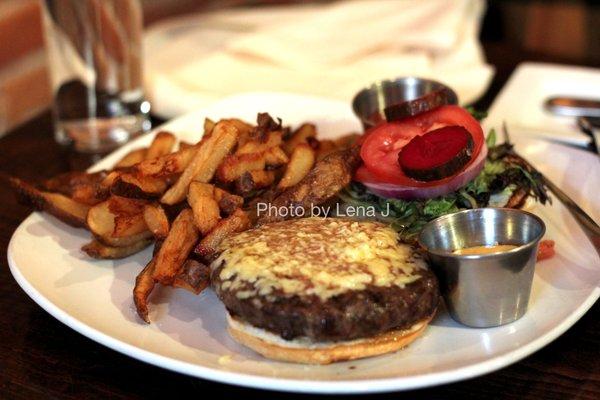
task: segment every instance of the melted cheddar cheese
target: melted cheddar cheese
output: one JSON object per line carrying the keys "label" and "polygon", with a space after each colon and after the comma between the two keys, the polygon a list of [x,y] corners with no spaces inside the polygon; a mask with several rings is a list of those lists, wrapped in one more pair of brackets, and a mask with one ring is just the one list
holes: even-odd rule
{"label": "melted cheddar cheese", "polygon": [[221,255],[212,264],[213,270],[223,265],[219,273],[222,290],[235,290],[237,298],[242,299],[258,295],[268,298],[276,290],[286,295],[315,295],[324,300],[347,291],[363,290],[367,285],[382,286],[403,286],[420,278],[419,269],[426,268],[424,261],[416,254],[411,246],[398,243],[396,232],[381,223],[373,222],[358,222],[346,219],[322,218],[305,218],[271,224],[234,235],[224,240],[220,247]]}

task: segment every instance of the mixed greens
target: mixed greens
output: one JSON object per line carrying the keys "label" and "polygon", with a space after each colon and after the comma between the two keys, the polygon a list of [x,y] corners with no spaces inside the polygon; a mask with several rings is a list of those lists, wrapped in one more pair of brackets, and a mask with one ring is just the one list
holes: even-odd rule
{"label": "mixed greens", "polygon": [[379,219],[389,223],[398,232],[402,241],[407,242],[414,242],[418,234],[424,225],[431,220],[443,215],[461,210],[488,206],[497,207],[521,207],[528,196],[544,204],[549,200],[539,173],[529,168],[523,160],[512,152],[512,146],[509,142],[496,145],[496,133],[492,129],[486,139],[486,144],[488,148],[488,155],[482,171],[476,178],[459,190],[448,195],[431,199],[413,200],[389,199],[378,196],[369,192],[361,183],[353,182],[339,194],[343,204],[355,206],[370,206],[375,208]]}

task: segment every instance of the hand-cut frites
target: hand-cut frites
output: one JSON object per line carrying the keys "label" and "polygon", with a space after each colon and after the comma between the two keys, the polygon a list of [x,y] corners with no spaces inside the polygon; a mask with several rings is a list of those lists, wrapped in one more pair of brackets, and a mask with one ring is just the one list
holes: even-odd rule
{"label": "hand-cut frites", "polygon": [[206,235],[217,224],[220,219],[220,211],[218,203],[213,197],[214,187],[212,190],[203,183],[196,182],[192,182],[189,187],[189,190],[187,196],[188,202],[193,212],[195,224],[202,235]]}
{"label": "hand-cut frites", "polygon": [[148,298],[155,286],[155,281],[152,276],[155,268],[156,261],[156,257],[154,257],[137,276],[133,292],[133,297],[137,312],[141,319],[147,323],[150,323],[148,312]]}
{"label": "hand-cut frites", "polygon": [[110,187],[111,193],[118,196],[142,199],[152,199],[160,197],[167,189],[167,181],[162,178],[149,177],[134,173],[122,173],[121,175],[115,178]]}
{"label": "hand-cut frites", "polygon": [[308,123],[304,123],[293,132],[291,137],[286,141],[283,147],[286,153],[291,155],[294,149],[298,144],[307,142],[308,138],[315,138],[317,134],[316,127],[314,124]]}
{"label": "hand-cut frites", "polygon": [[179,150],[181,150],[189,148],[194,146],[194,144],[184,141],[180,141],[178,147],[179,145]]}
{"label": "hand-cut frites", "polygon": [[93,240],[89,243],[83,246],[82,249],[86,254],[93,258],[102,259],[119,259],[124,258],[139,252],[151,244],[154,241],[150,238],[148,239],[144,239],[124,247],[116,247],[105,245],[97,240]]}
{"label": "hand-cut frites", "polygon": [[145,155],[145,159],[152,159],[171,153],[172,150],[176,142],[176,138],[171,132],[162,131],[157,133],[152,142]]}
{"label": "hand-cut frites", "polygon": [[229,235],[246,230],[251,226],[251,222],[247,213],[241,209],[237,209],[228,217],[223,219],[216,225],[214,229],[199,242],[194,251],[197,254],[207,260],[211,258],[215,253],[219,244]]}
{"label": "hand-cut frites", "polygon": [[224,122],[220,122],[215,125],[211,137],[207,140],[202,142],[193,158],[174,185],[169,188],[161,198],[161,202],[167,204],[174,204],[180,202],[186,197],[188,187],[192,180],[203,182],[207,182],[211,180],[218,166],[228,153],[232,150],[236,143],[238,134],[238,130],[231,124]]}
{"label": "hand-cut frites", "polygon": [[165,177],[169,177],[183,172],[197,152],[199,145],[195,145],[191,147],[182,149],[176,152],[172,153],[156,158],[143,161],[133,166],[130,172],[134,172],[141,176],[158,178]]}
{"label": "hand-cut frites", "polygon": [[226,157],[217,170],[217,178],[222,182],[233,182],[247,172],[254,171],[263,170],[267,167],[272,168],[277,168],[288,162],[288,158],[281,148],[277,146],[262,152],[237,155],[233,155]]}
{"label": "hand-cut frites", "polygon": [[254,153],[262,152],[274,147],[282,145],[282,131],[274,131],[272,132],[268,132],[266,136],[264,141],[259,140],[255,140],[249,141],[239,147],[236,152],[236,155]]}
{"label": "hand-cut frites", "polygon": [[208,286],[210,282],[210,268],[204,264],[192,259],[189,259],[185,261],[181,270],[175,277],[173,284],[173,286],[187,290],[195,294],[198,294]]}
{"label": "hand-cut frites", "polygon": [[149,297],[157,283],[186,290],[198,294],[211,284],[209,263],[216,257],[220,243],[229,235],[249,229],[254,225],[279,220],[257,214],[257,204],[266,202],[278,207],[297,206],[306,208],[311,204],[319,204],[332,198],[349,180],[359,159],[356,147],[340,151],[353,145],[357,135],[348,135],[337,140],[317,140],[315,124],[305,123],[292,132],[281,124],[281,120],[259,112],[255,126],[238,119],[204,120],[204,134],[196,144],[180,141],[175,152],[176,136],[166,131],[157,133],[149,147],[136,149],[128,153],[110,170],[93,173],[71,172],[32,185],[15,178],[11,178],[11,184],[21,199],[37,209],[47,211],[70,225],[88,228],[94,238],[81,249],[91,257],[101,259],[118,259],[134,254],[154,243],[153,257],[136,278],[133,297],[137,312],[143,321],[150,323],[148,313]]}
{"label": "hand-cut frites", "polygon": [[41,191],[28,183],[17,178],[10,177],[10,182],[13,188],[16,192],[20,201],[28,205],[37,210],[43,210],[56,217],[62,221],[74,227],[86,227],[86,217],[90,206],[79,203],[62,194]]}
{"label": "hand-cut frites", "polygon": [[285,172],[282,178],[279,182],[278,186],[281,190],[292,186],[298,183],[308,173],[315,163],[315,152],[307,143],[301,143],[295,147],[290,158],[290,162],[287,164]]}
{"label": "hand-cut frites", "polygon": [[154,280],[166,285],[172,284],[175,276],[180,270],[199,237],[198,231],[194,223],[193,212],[189,209],[185,209],[179,215],[173,223],[167,237],[163,243],[156,257],[156,263],[153,275]]}
{"label": "hand-cut frites", "polygon": [[164,239],[168,234],[170,228],[170,224],[166,212],[160,204],[145,204],[143,212],[143,217],[146,224],[148,228],[157,239]]}
{"label": "hand-cut frites", "polygon": [[216,124],[214,121],[208,118],[205,118],[203,126],[203,138],[208,137],[209,137],[212,132],[214,127]]}
{"label": "hand-cut frites", "polygon": [[88,227],[98,240],[107,245],[115,247],[124,247],[129,246],[139,241],[147,239],[152,236],[151,232],[147,229],[142,213],[145,202],[138,200],[112,196],[107,200],[91,208],[87,215],[87,223]]}
{"label": "hand-cut frites", "polygon": [[269,170],[253,170],[246,172],[235,181],[235,188],[237,193],[242,194],[246,194],[258,189],[264,188],[269,186],[273,184],[275,180],[275,171]]}
{"label": "hand-cut frites", "polygon": [[125,155],[122,159],[115,164],[114,168],[123,168],[132,166],[146,159],[147,148],[141,148],[137,149],[131,151]]}
{"label": "hand-cut frites", "polygon": [[60,193],[79,203],[90,205],[94,205],[106,199],[109,194],[108,189],[101,184],[108,174],[108,171],[100,171],[93,173],[88,173],[80,171],[71,171],[43,181],[39,184],[39,189],[43,191]]}
{"label": "hand-cut frites", "polygon": [[244,203],[243,197],[230,193],[220,188],[214,188],[214,197],[217,202],[222,213],[229,215],[233,213],[237,208],[241,208]]}

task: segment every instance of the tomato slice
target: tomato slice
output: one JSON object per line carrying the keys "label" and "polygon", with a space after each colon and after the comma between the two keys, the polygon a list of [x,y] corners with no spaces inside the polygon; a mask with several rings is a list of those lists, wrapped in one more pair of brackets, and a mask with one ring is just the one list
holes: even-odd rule
{"label": "tomato slice", "polygon": [[370,173],[371,179],[375,178],[378,182],[409,186],[424,187],[431,186],[441,183],[437,181],[423,182],[408,177],[404,174],[398,163],[398,155],[401,149],[412,139],[425,133],[445,126],[456,125],[464,127],[471,135],[473,139],[473,150],[471,161],[463,169],[467,168],[476,159],[484,145],[484,138],[483,131],[478,121],[473,118],[469,112],[459,106],[451,105],[446,105],[433,110],[395,122],[390,122],[379,125],[369,131],[363,141],[360,154],[365,166]]}

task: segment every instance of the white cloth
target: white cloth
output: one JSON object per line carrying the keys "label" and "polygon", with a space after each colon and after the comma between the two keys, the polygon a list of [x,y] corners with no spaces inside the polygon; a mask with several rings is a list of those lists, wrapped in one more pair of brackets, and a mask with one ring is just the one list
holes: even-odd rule
{"label": "white cloth", "polygon": [[377,80],[410,75],[432,78],[447,83],[455,89],[462,103],[473,101],[485,91],[493,74],[493,68],[486,64],[477,38],[484,5],[484,0],[355,0],[308,6],[293,6],[224,10],[180,21],[174,21],[151,28],[146,37],[147,89],[155,111],[160,115],[170,117],[210,103],[227,95],[252,91],[282,91],[322,96],[350,101],[357,91]]}

